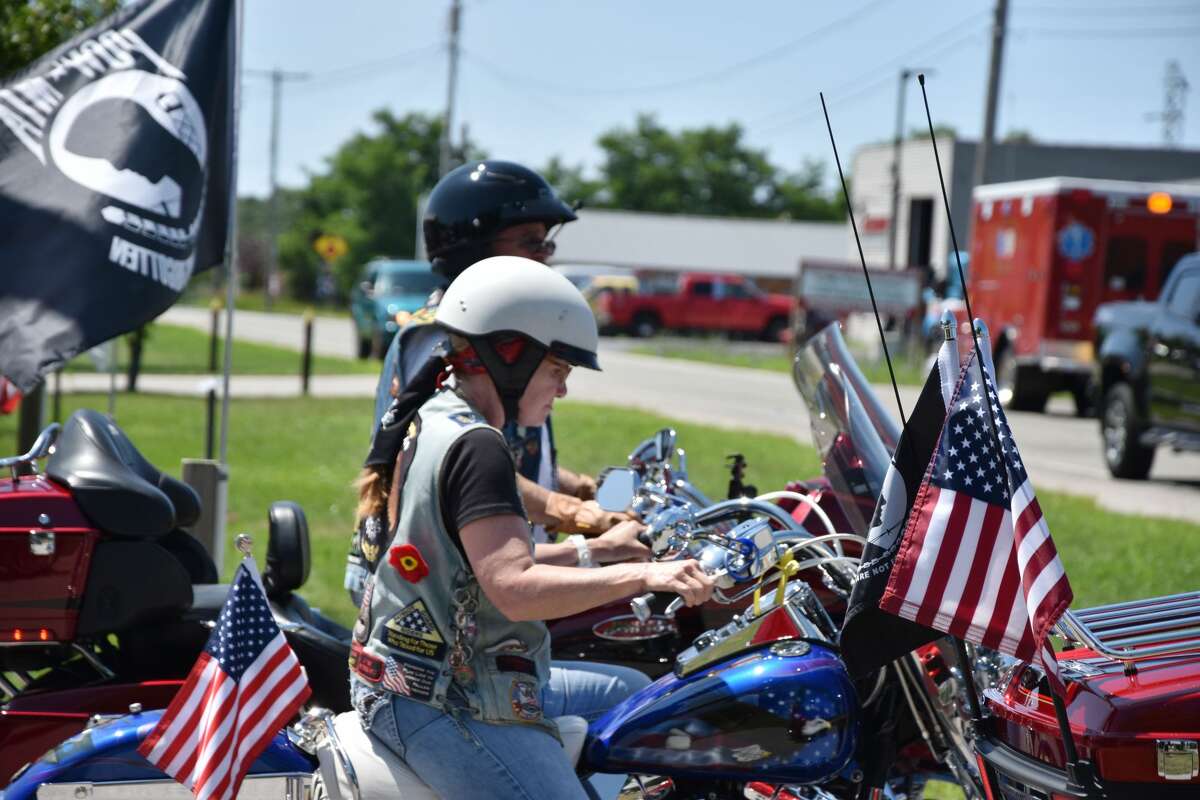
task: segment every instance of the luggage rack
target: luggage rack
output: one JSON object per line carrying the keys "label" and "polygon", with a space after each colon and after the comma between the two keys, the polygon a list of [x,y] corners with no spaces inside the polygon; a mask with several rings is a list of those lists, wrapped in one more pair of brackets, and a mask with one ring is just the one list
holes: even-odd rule
{"label": "luggage rack", "polygon": [[1067,639],[1080,644],[1107,658],[1127,663],[1188,653],[1200,655],[1200,590],[1175,595],[1124,602],[1086,609],[1078,612],[1066,611],[1057,624],[1057,631]]}
{"label": "luggage rack", "polygon": [[34,475],[38,474],[37,460],[46,457],[51,451],[61,430],[61,425],[55,421],[43,429],[28,452],[21,455],[0,459],[0,469],[9,468],[14,481],[18,479],[21,473],[21,467],[26,466]]}

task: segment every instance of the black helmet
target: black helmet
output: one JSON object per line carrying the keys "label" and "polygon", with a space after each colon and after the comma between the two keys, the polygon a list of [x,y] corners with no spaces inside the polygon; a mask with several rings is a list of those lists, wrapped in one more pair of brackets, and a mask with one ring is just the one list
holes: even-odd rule
{"label": "black helmet", "polygon": [[430,194],[424,214],[423,228],[426,251],[432,261],[433,271],[451,281],[470,265],[490,255],[489,243],[503,228],[527,222],[542,222],[549,226],[576,220],[575,212],[560,199],[546,181],[536,172],[513,162],[486,160],[469,162],[454,169],[441,178]]}

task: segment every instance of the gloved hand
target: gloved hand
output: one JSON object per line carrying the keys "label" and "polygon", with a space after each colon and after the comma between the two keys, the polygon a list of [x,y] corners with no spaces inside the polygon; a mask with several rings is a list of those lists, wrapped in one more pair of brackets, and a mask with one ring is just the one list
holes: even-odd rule
{"label": "gloved hand", "polygon": [[596,481],[593,477],[580,473],[576,473],[560,466],[557,471],[557,481],[559,491],[567,495],[575,497],[581,500],[594,500],[597,487]]}
{"label": "gloved hand", "polygon": [[609,512],[604,510],[593,500],[585,501],[575,497],[557,492],[552,492],[547,496],[545,513],[555,521],[552,526],[556,532],[571,533],[580,533],[586,535],[599,535],[622,521],[632,519],[628,514],[621,512]]}

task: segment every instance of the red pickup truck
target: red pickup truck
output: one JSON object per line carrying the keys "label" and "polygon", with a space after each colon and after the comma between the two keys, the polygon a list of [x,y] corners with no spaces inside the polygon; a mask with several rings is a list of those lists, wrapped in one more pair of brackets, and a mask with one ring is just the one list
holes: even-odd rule
{"label": "red pickup truck", "polygon": [[661,330],[711,331],[756,336],[769,341],[781,341],[789,329],[789,320],[797,302],[790,296],[764,293],[751,280],[735,274],[699,273],[682,273],[673,292],[637,291],[606,291],[597,295],[594,302],[597,319],[602,331],[625,332],[647,338]]}

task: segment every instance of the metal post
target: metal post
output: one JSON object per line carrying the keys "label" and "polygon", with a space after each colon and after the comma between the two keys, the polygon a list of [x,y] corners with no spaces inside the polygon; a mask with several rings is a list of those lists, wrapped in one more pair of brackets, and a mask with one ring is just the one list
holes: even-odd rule
{"label": "metal post", "polygon": [[52,421],[58,422],[62,423],[62,387],[61,368],[55,371],[54,376],[53,403]]}
{"label": "metal post", "polygon": [[990,58],[983,130],[977,149],[974,166],[972,188],[984,184],[987,179],[987,162],[994,137],[997,111],[1004,42],[1006,30],[1008,0],[996,0],[992,33],[992,44]]}
{"label": "metal post", "polygon": [[218,354],[219,326],[221,303],[217,298],[213,298],[210,304],[210,312],[211,316],[208,370],[210,374],[216,373],[218,366]]}
{"label": "metal post", "polygon": [[231,178],[227,235],[225,251],[225,262],[227,266],[226,289],[225,342],[222,381],[222,403],[220,424],[219,457],[221,464],[227,466],[230,383],[232,364],[233,321],[237,275],[237,249],[235,245],[237,237],[237,166],[238,162],[237,133],[239,125],[241,93],[240,89],[242,70],[242,28],[244,13],[242,0],[237,0],[235,8],[236,41],[234,57],[233,112],[233,133],[231,139]]}
{"label": "metal post", "polygon": [[462,7],[461,0],[453,0],[449,17],[449,61],[446,106],[440,143],[439,166],[439,176],[446,174],[452,168],[451,161],[450,144],[456,88],[458,65],[460,24]]}
{"label": "metal post", "polygon": [[19,407],[17,442],[17,453],[27,453],[32,447],[44,425],[45,385],[44,381],[39,383],[36,387],[22,397]]}
{"label": "metal post", "polygon": [[308,396],[312,362],[312,339],[314,320],[314,311],[310,308],[305,310],[304,319],[304,327],[301,372],[301,388],[303,396]]}
{"label": "metal post", "polygon": [[212,461],[214,454],[215,431],[216,417],[216,390],[215,385],[209,388],[206,393],[205,441],[205,459]]}

